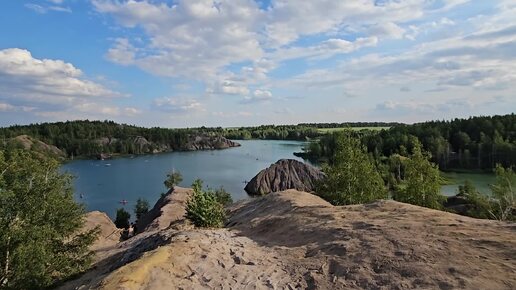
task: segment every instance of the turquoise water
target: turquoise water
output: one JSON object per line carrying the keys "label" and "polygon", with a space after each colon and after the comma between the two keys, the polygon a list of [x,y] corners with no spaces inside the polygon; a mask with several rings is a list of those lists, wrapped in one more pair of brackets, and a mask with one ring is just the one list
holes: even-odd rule
{"label": "turquoise water", "polygon": [[447,173],[441,173],[443,177],[451,180],[453,184],[445,185],[441,187],[441,193],[447,196],[454,195],[458,193],[458,186],[463,185],[466,180],[470,180],[479,192],[487,195],[491,194],[491,190],[489,185],[495,182],[495,174],[477,173]]}
{"label": "turquoise water", "polygon": [[[100,210],[114,217],[117,208],[123,207],[132,213],[136,200],[140,197],[147,199],[152,206],[166,189],[163,183],[167,173],[173,170],[179,170],[182,174],[184,179],[180,186],[189,187],[194,179],[199,178],[203,180],[205,185],[214,188],[222,186],[231,194],[234,200],[238,200],[248,197],[244,190],[245,185],[244,181],[248,181],[260,171],[282,158],[302,159],[294,156],[293,152],[301,151],[305,142],[287,141],[257,140],[238,141],[243,146],[223,150],[182,152],[177,152],[137,156],[133,158],[127,157],[104,161],[90,160],[77,160],[64,164],[62,169],[77,177],[74,181],[75,195],[77,200],[85,204],[88,211],[95,210]],[[128,200],[126,205],[121,204],[120,200]]]}

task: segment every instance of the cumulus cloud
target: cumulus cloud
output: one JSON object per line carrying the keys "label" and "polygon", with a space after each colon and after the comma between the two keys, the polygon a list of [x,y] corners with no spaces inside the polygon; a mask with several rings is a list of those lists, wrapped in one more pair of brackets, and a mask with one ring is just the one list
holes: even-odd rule
{"label": "cumulus cloud", "polygon": [[117,116],[126,116],[133,115],[140,110],[133,108],[125,108],[110,104],[113,100],[123,96],[122,94],[111,90],[100,84],[87,79],[82,71],[70,63],[59,60],[34,58],[28,50],[13,48],[0,50],[0,110],[11,112],[23,112],[46,117],[59,116],[71,118],[97,116],[101,118]]}
{"label": "cumulus cloud", "polygon": [[193,113],[206,111],[203,105],[198,101],[194,99],[185,98],[177,97],[165,97],[163,98],[159,98],[154,100],[154,107],[160,111],[168,113]]}
{"label": "cumulus cloud", "polygon": [[71,103],[79,99],[85,98],[106,97],[115,97],[120,96],[120,94],[92,81],[85,79],[81,70],[68,63],[61,60],[41,59],[34,58],[30,52],[24,49],[12,48],[8,49],[0,50],[0,97],[38,103],[64,104]]}
{"label": "cumulus cloud", "polygon": [[272,95],[271,91],[258,89],[253,92],[252,96],[245,96],[241,103],[246,104],[253,103],[266,102],[272,100]]}
{"label": "cumulus cloud", "polygon": [[212,94],[218,94],[239,95],[245,95],[249,93],[249,90],[246,85],[241,82],[242,81],[223,80],[212,85],[207,89],[207,93]]}
{"label": "cumulus cloud", "polygon": [[[246,61],[252,59],[258,59],[262,56],[263,51],[259,44],[257,33],[254,29],[257,19],[261,13],[256,3],[250,0],[222,1],[216,3],[211,1],[179,1],[174,5],[161,4],[144,1],[110,1],[92,0],[98,12],[112,14],[121,25],[128,27],[142,27],[151,41],[132,62],[139,67],[154,74],[173,77],[187,77],[197,79],[205,79],[214,75],[219,70],[231,63]],[[132,48],[117,41],[114,48],[108,55],[114,62],[122,59],[127,60],[126,56],[132,52]]]}

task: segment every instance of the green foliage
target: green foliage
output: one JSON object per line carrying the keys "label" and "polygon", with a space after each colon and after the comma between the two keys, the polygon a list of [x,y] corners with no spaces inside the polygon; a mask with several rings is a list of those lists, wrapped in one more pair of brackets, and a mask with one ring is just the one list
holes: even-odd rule
{"label": "green foliage", "polygon": [[464,184],[459,186],[459,192],[457,196],[465,198],[468,204],[468,209],[465,215],[476,218],[487,219],[493,218],[492,211],[492,202],[489,197],[477,191],[474,185],[467,179]]}
{"label": "green foliage", "polygon": [[141,216],[149,211],[149,203],[146,199],[140,198],[138,198],[138,199],[135,206],[134,211],[137,220],[138,220],[142,217]]}
{"label": "green foliage", "polygon": [[[367,147],[368,151],[376,156],[384,156],[388,157],[395,153],[405,157],[407,150],[412,151],[414,137],[421,142],[424,150],[431,153],[431,161],[437,164],[444,170],[457,169],[494,169],[497,162],[505,167],[516,166],[516,117],[516,113],[511,115],[474,117],[467,119],[455,119],[451,121],[432,121],[410,125],[398,124],[392,124],[390,129],[377,132],[358,132],[362,143]],[[335,136],[329,134],[319,138],[320,146],[309,146],[310,150],[303,155],[315,160],[332,158],[334,152],[335,144],[334,140]]]}
{"label": "green foliage", "polygon": [[[37,139],[47,144],[53,145],[66,152],[68,157],[89,156],[104,153],[137,154],[149,153],[157,147],[164,147],[174,150],[184,150],[189,140],[189,135],[194,134],[207,133],[220,134],[221,130],[217,129],[206,130],[206,128],[188,129],[145,128],[124,124],[118,124],[112,121],[73,121],[50,123],[34,124],[23,126],[16,125],[6,128],[0,128],[0,140],[13,138],[20,135],[27,135]],[[151,143],[139,142],[141,136]]]}
{"label": "green foliage", "polygon": [[413,146],[413,152],[409,159],[404,161],[405,167],[404,178],[401,184],[394,193],[393,198],[398,201],[435,209],[441,209],[445,198],[440,192],[440,174],[437,166],[429,161],[429,156],[423,153],[419,142],[414,141]]}
{"label": "green foliage", "polygon": [[179,184],[183,179],[181,173],[178,171],[174,171],[167,174],[167,178],[164,182],[164,184],[168,189],[172,189],[173,190],[175,186]]}
{"label": "green foliage", "polygon": [[324,199],[335,205],[359,204],[369,202],[387,197],[387,191],[381,177],[367,153],[365,148],[361,145],[359,140],[352,135],[351,132],[340,132],[334,133],[336,137],[335,153],[331,159],[331,164],[323,166],[323,170],[326,175],[325,179],[317,185],[316,192]]}
{"label": "green foliage", "polygon": [[222,187],[218,188],[220,189],[216,189],[213,193],[215,197],[218,202],[225,206],[230,204],[233,203],[233,200],[230,194]]}
{"label": "green foliage", "polygon": [[130,224],[130,218],[131,216],[129,212],[128,212],[123,208],[119,208],[116,213],[116,217],[114,222],[117,228],[121,228],[125,229],[129,228]]}
{"label": "green foliage", "polygon": [[226,220],[226,215],[224,207],[222,203],[218,201],[217,197],[214,192],[210,190],[206,191],[203,191],[202,186],[202,181],[197,178],[192,185],[194,192],[190,199],[188,200],[186,208],[187,214],[187,218],[191,220],[197,227],[222,227]]}
{"label": "green foliage", "polygon": [[495,184],[491,186],[493,202],[492,211],[492,215],[497,219],[502,221],[507,220],[516,220],[516,174],[512,168],[504,169],[501,165],[497,165],[496,170],[496,180]]}
{"label": "green foliage", "polygon": [[92,257],[87,247],[95,240],[98,229],[77,234],[83,223],[84,208],[74,201],[71,183],[71,176],[59,173],[59,163],[54,160],[47,159],[36,153],[15,149],[0,151],[0,288],[11,289],[41,289],[87,269],[90,265]]}

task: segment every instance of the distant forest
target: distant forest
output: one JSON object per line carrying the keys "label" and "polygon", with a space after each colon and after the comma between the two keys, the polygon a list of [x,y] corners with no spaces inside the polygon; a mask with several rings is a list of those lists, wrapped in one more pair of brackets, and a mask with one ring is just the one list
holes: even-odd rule
{"label": "distant forest", "polygon": [[[431,154],[433,162],[437,163],[442,170],[471,169],[492,169],[498,164],[507,167],[516,165],[516,114],[501,116],[489,116],[473,117],[466,119],[456,119],[449,121],[430,121],[411,125],[399,124],[394,126],[387,130],[382,130],[378,132],[368,131],[356,132],[370,153],[377,158],[398,154],[406,157],[412,150],[414,138],[418,139],[422,144],[424,149]],[[327,158],[333,154],[334,142],[332,134],[328,134],[310,145],[307,154],[314,158]]]}
{"label": "distant forest", "polygon": [[146,148],[145,152],[141,152],[143,139],[138,137],[144,137],[150,144],[146,147],[166,146],[173,150],[178,150],[188,142],[188,134],[197,132],[197,130],[181,129],[145,128],[130,125],[118,124],[112,121],[75,121],[35,124],[23,126],[17,125],[5,128],[0,128],[0,139],[6,140],[21,135],[27,135],[46,143],[57,147],[65,152],[67,156],[82,156],[103,153],[138,154],[148,152],[152,152],[152,148]]}
{"label": "distant forest", "polygon": [[[456,119],[449,121],[431,121],[409,125],[397,123],[371,122],[339,123],[306,123],[295,125],[266,125],[254,127],[226,128],[208,128],[204,127],[187,129],[144,128],[132,125],[118,124],[112,121],[75,121],[35,124],[23,126],[17,125],[0,129],[0,140],[6,140],[21,135],[27,135],[64,150],[67,156],[91,155],[101,153],[139,154],[151,152],[154,147],[158,149],[182,150],[192,135],[202,135],[223,136],[229,139],[311,140],[305,156],[322,159],[331,157],[334,147],[331,131],[323,131],[329,128],[366,128],[379,127],[388,129],[376,131],[370,130],[355,131],[369,151],[376,158],[398,154],[404,156],[411,152],[415,137],[422,143],[424,149],[432,154],[432,160],[443,170],[466,169],[492,169],[498,163],[506,167],[516,165],[516,114],[509,115],[472,117],[467,119]],[[148,142],[144,151],[142,151],[142,142]]]}
{"label": "distant forest", "polygon": [[393,126],[400,125],[400,123],[372,122],[348,122],[344,123],[303,123],[296,125],[265,125],[253,127],[227,128],[222,132],[226,138],[233,139],[238,139],[242,140],[251,139],[282,140],[299,140],[303,141],[325,135],[325,133],[317,129],[336,128],[366,128],[375,127],[388,128]]}

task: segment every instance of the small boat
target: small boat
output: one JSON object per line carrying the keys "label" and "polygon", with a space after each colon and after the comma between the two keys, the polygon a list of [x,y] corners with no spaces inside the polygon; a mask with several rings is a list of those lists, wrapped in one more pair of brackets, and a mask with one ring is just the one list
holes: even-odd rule
{"label": "small boat", "polygon": [[126,205],[128,202],[128,201],[124,199],[124,200],[119,201],[120,204]]}
{"label": "small boat", "polygon": [[84,194],[82,192],[80,195],[81,200],[84,196]]}
{"label": "small boat", "polygon": [[108,167],[112,165],[109,163],[105,164],[104,166]]}

